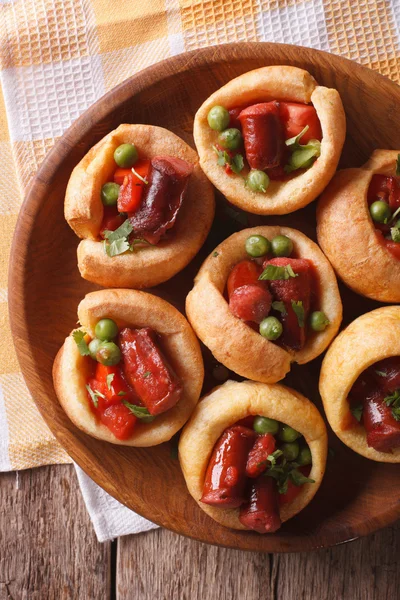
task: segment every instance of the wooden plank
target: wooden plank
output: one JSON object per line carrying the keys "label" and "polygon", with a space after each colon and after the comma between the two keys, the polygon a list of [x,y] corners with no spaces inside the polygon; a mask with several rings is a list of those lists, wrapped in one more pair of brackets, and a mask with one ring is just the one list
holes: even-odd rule
{"label": "wooden plank", "polygon": [[294,600],[388,600],[396,598],[400,584],[400,572],[397,567],[400,547],[400,524],[349,544],[314,553],[279,554],[271,555],[245,552],[206,545],[177,535],[166,530],[161,530],[118,539],[116,584],[117,588],[117,600],[130,600],[134,598],[146,600],[178,598],[182,600],[208,599],[229,600],[241,599],[250,600]]}
{"label": "wooden plank", "polygon": [[68,465],[41,468],[15,473],[0,473],[0,600],[61,600],[78,599],[93,600],[110,598],[111,580],[110,564],[111,543],[98,544],[81,496],[73,467]]}

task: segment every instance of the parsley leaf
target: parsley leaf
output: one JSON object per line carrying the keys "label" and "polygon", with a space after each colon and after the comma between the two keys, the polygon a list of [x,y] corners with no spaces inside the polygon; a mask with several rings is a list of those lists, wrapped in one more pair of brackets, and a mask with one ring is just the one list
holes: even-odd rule
{"label": "parsley leaf", "polygon": [[286,316],[287,314],[287,313],[284,302],[282,301],[273,301],[272,304],[272,308],[282,314],[282,316]]}
{"label": "parsley leaf", "polygon": [[354,417],[358,422],[361,422],[361,419],[363,411],[363,407],[362,405],[358,405],[351,408],[350,407],[350,411]]}
{"label": "parsley leaf", "polygon": [[121,390],[117,395],[120,396],[125,396],[126,394],[127,393]]}
{"label": "parsley leaf", "polygon": [[122,238],[112,242],[111,244],[105,244],[106,254],[111,257],[125,253],[128,250],[130,250],[130,245],[127,239]]}
{"label": "parsley leaf", "polygon": [[115,373],[111,373],[107,375],[106,380],[107,386],[110,391],[111,389],[111,384],[115,376]]}
{"label": "parsley leaf", "polygon": [[[127,218],[115,231],[105,230],[104,235],[105,239],[104,244],[104,249],[106,254],[111,257],[122,254],[129,250],[133,251],[133,245],[130,244],[128,239],[133,230],[133,227]],[[133,243],[137,242],[135,239]]]}
{"label": "parsley leaf", "polygon": [[400,176],[400,154],[398,154],[396,162],[396,176]]}
{"label": "parsley leaf", "polygon": [[148,378],[151,374],[151,372],[150,371],[146,371],[143,375],[143,378]]}
{"label": "parsley leaf", "polygon": [[277,483],[277,489],[280,494],[285,494],[288,489],[288,484],[289,478],[296,486],[300,486],[306,483],[315,483],[315,481],[304,476],[298,469],[299,465],[293,461],[288,462],[283,455],[283,453],[280,449],[276,449],[272,454],[268,456],[268,460],[272,465],[265,471],[264,475],[274,478]]}
{"label": "parsley leaf", "polygon": [[292,269],[291,265],[283,266],[277,266],[269,264],[264,270],[262,274],[257,278],[260,280],[267,280],[271,281],[276,280],[287,280],[291,277],[297,277],[298,275],[294,273],[293,269]]}
{"label": "parsley leaf", "polygon": [[305,317],[305,313],[302,301],[297,301],[291,300],[291,302],[292,308],[296,315],[298,322],[299,327],[304,327]]}
{"label": "parsley leaf", "polygon": [[214,257],[220,256],[218,255],[220,254],[216,251],[214,251],[212,255]]}
{"label": "parsley leaf", "polygon": [[400,241],[400,227],[392,227],[391,230],[391,237],[393,241],[399,243]]}
{"label": "parsley leaf", "polygon": [[236,154],[232,159],[230,166],[232,170],[235,174],[238,174],[243,170],[244,166],[244,160],[242,155],[240,154]]}
{"label": "parsley leaf", "polygon": [[105,397],[101,392],[90,389],[92,388],[88,385],[86,385],[86,388],[90,396],[93,403],[96,408],[98,407],[98,397],[105,398]]}
{"label": "parsley leaf", "polygon": [[114,231],[107,230],[104,232],[104,236],[110,243],[116,241],[122,238],[126,238],[133,232],[133,227],[128,218]]}
{"label": "parsley leaf", "polygon": [[310,167],[320,155],[321,149],[321,144],[319,140],[314,139],[310,140],[307,144],[303,145],[300,144],[300,138],[308,131],[309,127],[308,124],[298,135],[285,141],[285,143],[289,148],[292,153],[288,163],[284,168],[285,172],[289,173],[298,169]]}
{"label": "parsley leaf", "polygon": [[153,421],[155,417],[151,415],[147,408],[141,406],[135,405],[123,400],[123,404],[138,418],[144,421],[145,422],[149,422]]}
{"label": "parsley leaf", "polygon": [[282,456],[283,454],[282,450],[278,449],[271,453],[273,454],[267,456],[268,461],[270,461],[271,465],[275,465],[278,458]]}
{"label": "parsley leaf", "polygon": [[74,340],[77,345],[79,351],[82,356],[90,356],[90,352],[87,344],[85,340],[86,332],[85,332],[81,330],[76,330],[72,332],[72,336]]}
{"label": "parsley leaf", "polygon": [[383,400],[386,405],[391,407],[393,416],[396,421],[400,421],[400,389],[398,389],[393,392],[387,396]]}
{"label": "parsley leaf", "polygon": [[244,160],[242,154],[235,154],[232,159],[229,154],[226,150],[220,150],[215,146],[213,146],[213,150],[217,155],[217,165],[222,166],[229,165],[232,171],[237,174],[241,172],[244,167]]}
{"label": "parsley leaf", "polygon": [[299,471],[295,468],[289,472],[289,476],[291,480],[296,486],[300,486],[306,483],[315,483],[315,480],[306,477]]}
{"label": "parsley leaf", "polygon": [[375,370],[375,372],[378,376],[383,377],[387,377],[387,372],[382,371],[378,370]]}

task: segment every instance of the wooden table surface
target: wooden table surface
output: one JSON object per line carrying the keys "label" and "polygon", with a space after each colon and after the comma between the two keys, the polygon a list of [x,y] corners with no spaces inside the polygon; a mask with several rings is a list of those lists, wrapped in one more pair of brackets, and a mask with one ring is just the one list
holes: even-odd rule
{"label": "wooden table surface", "polygon": [[213,547],[182,537],[165,530],[157,530],[101,544],[97,541],[81,496],[73,466],[63,465],[0,475],[0,600],[63,600],[68,599],[91,600],[197,600],[273,599],[286,600],[395,600],[399,598],[400,580],[400,524],[354,542],[327,550],[306,554],[267,555]]}

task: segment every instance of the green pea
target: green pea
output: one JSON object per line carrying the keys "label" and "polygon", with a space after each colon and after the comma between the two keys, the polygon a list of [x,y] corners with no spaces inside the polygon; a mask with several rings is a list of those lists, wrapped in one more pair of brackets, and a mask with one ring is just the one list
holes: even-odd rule
{"label": "green pea", "polygon": [[121,358],[121,353],[119,347],[113,342],[109,342],[103,341],[99,346],[96,355],[96,360],[102,364],[106,366],[111,366],[115,365],[119,363]]}
{"label": "green pea", "polygon": [[268,176],[264,171],[252,169],[249,173],[245,181],[247,185],[252,191],[265,193],[269,185],[270,180]]}
{"label": "green pea", "polygon": [[228,128],[219,134],[218,141],[219,145],[226,149],[231,150],[237,150],[241,146],[242,142],[242,134],[238,129],[234,128]]}
{"label": "green pea", "polygon": [[261,235],[253,235],[246,239],[245,247],[246,251],[250,256],[255,258],[264,256],[270,252],[271,245],[268,239]]}
{"label": "green pea", "polygon": [[98,339],[102,341],[107,341],[111,340],[117,336],[118,332],[118,327],[116,323],[111,319],[106,318],[99,320],[95,327],[95,334]]}
{"label": "green pea", "polygon": [[391,216],[391,211],[389,205],[383,201],[379,200],[372,203],[369,209],[372,218],[375,222],[380,223],[386,223]]}
{"label": "green pea", "polygon": [[282,334],[283,330],[282,324],[280,322],[276,317],[271,316],[266,318],[260,323],[259,327],[259,331],[262,336],[269,340],[275,340],[279,338]]}
{"label": "green pea", "polygon": [[119,184],[112,182],[107,182],[102,186],[101,193],[101,198],[103,205],[108,206],[113,206],[117,204],[119,194],[120,186]]}
{"label": "green pea", "polygon": [[212,107],[208,113],[207,118],[208,123],[211,129],[218,131],[222,131],[226,129],[229,125],[230,117],[228,110],[222,106],[217,105]]}
{"label": "green pea", "polygon": [[297,458],[297,462],[300,466],[304,466],[308,465],[312,463],[312,457],[311,452],[308,446],[303,446],[300,450],[299,454]]}
{"label": "green pea", "polygon": [[320,311],[316,311],[310,314],[310,325],[313,330],[319,332],[324,331],[326,328],[330,323],[329,319],[326,316],[324,312]]}
{"label": "green pea", "polygon": [[289,442],[282,444],[280,448],[282,451],[285,458],[289,461],[294,461],[298,457],[300,448],[299,449],[299,444],[296,442]]}
{"label": "green pea", "polygon": [[254,418],[253,428],[257,433],[262,434],[270,433],[274,435],[279,432],[279,422],[273,419],[271,419],[266,417],[258,416]]}
{"label": "green pea", "polygon": [[271,246],[272,252],[275,257],[289,257],[293,250],[293,243],[291,239],[284,235],[279,235],[273,238],[271,242]]}
{"label": "green pea", "polygon": [[301,435],[301,434],[289,426],[285,424],[282,424],[279,431],[278,436],[281,441],[286,442],[293,442],[297,440]]}
{"label": "green pea", "polygon": [[95,338],[89,343],[88,347],[90,352],[90,356],[95,360],[97,360],[96,358],[96,354],[102,341],[97,338]]}
{"label": "green pea", "polygon": [[136,148],[133,144],[127,143],[121,145],[117,147],[114,153],[114,159],[117,165],[121,168],[130,168],[135,164],[138,159],[138,152]]}

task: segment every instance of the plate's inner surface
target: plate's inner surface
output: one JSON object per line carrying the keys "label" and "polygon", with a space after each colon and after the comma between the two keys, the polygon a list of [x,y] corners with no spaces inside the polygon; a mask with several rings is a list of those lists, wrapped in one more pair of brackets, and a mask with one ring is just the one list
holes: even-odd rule
{"label": "plate's inner surface", "polygon": [[[246,44],[213,48],[173,59],[152,68],[122,85],[79,119],[47,159],[35,181],[21,216],[13,248],[11,283],[12,326],[24,375],[39,407],[49,426],[74,459],[99,483],[120,501],[156,523],[202,540],[241,548],[273,551],[304,550],[346,541],[393,521],[399,513],[399,480],[397,467],[368,461],[349,450],[331,433],[330,440],[331,451],[323,484],[311,504],[277,533],[267,536],[224,529],[204,514],[188,494],[176,459],[172,458],[170,443],[149,449],[130,449],[103,443],[87,436],[74,427],[60,407],[53,390],[51,376],[52,362],[65,337],[75,325],[77,305],[84,295],[97,288],[80,278],[76,262],[77,239],[63,218],[63,198],[71,170],[93,144],[121,123],[147,123],[168,128],[193,145],[192,128],[194,114],[204,99],[230,79],[248,70],[269,64],[290,64],[308,69],[320,84],[336,87],[341,94],[347,116],[348,133],[341,166],[359,166],[376,147],[395,149],[400,122],[397,109],[400,97],[397,86],[371,72],[339,58],[310,50],[269,44]],[[216,244],[238,229],[259,224],[283,224],[298,228],[315,240],[315,204],[288,216],[271,218],[248,215],[230,207],[217,194],[217,216],[208,240],[197,258],[181,273],[155,291],[181,309],[199,265]],[[284,382],[298,390],[321,406],[318,394],[318,377],[321,359],[307,365],[294,367]],[[345,324],[380,304],[360,298],[341,285]],[[210,375],[215,362],[205,350],[206,373],[205,392],[218,383]]]}

